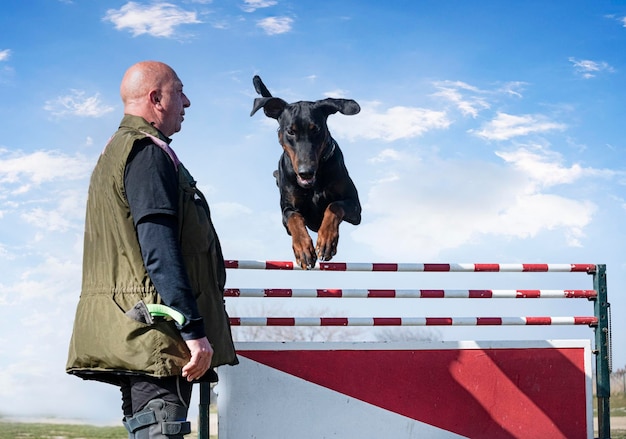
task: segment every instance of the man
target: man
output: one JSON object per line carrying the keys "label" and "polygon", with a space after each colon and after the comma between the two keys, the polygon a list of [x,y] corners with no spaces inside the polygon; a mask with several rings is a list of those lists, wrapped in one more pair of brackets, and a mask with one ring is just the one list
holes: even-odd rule
{"label": "man", "polygon": [[76,313],[66,371],[85,379],[97,380],[119,386],[122,394],[123,421],[131,439],[180,438],[189,433],[190,425],[186,420],[193,382],[217,380],[213,367],[238,364],[223,299],[225,268],[219,241],[211,221],[209,206],[190,175],[169,146],[170,136],[179,131],[190,102],[183,90],[183,84],[171,67],[159,62],[148,61],[135,64],[124,75],[120,89],[125,112],[120,126],[103,151],[93,172],[89,187],[85,228],[82,290]]}

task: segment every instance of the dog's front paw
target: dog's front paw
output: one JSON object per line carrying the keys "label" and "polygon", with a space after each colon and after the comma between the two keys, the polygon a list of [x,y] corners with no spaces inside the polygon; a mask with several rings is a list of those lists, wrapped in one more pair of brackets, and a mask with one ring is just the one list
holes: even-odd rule
{"label": "dog's front paw", "polygon": [[320,227],[318,231],[316,246],[316,253],[319,259],[323,261],[329,261],[336,254],[339,240],[339,226],[344,215],[344,210],[340,202],[335,202],[328,205],[324,213],[324,216]]}
{"label": "dog's front paw", "polygon": [[290,215],[287,221],[287,228],[292,238],[292,248],[297,262],[301,267],[303,269],[313,269],[317,260],[312,240],[306,228],[304,219],[300,213],[295,212]]}
{"label": "dog's front paw", "polygon": [[302,269],[308,270],[313,269],[316,263],[317,259],[314,247],[311,239],[307,234],[306,238],[299,241],[295,239],[293,241],[293,249],[296,260]]}
{"label": "dog's front paw", "polygon": [[322,261],[327,261],[331,260],[333,256],[335,256],[337,249],[339,237],[339,233],[325,233],[322,228],[318,234],[315,251],[318,258]]}

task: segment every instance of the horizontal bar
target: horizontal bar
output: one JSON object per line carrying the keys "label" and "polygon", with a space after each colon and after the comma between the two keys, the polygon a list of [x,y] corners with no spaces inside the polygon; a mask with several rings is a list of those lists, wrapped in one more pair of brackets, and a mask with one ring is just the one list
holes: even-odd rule
{"label": "horizontal bar", "polygon": [[230,317],[231,326],[519,326],[552,325],[580,325],[597,326],[598,319],[593,316],[569,316],[561,317],[550,316],[546,317]]}
{"label": "horizontal bar", "polygon": [[[560,264],[530,263],[510,264],[488,263],[467,264],[459,263],[368,263],[334,262],[318,262],[313,270],[328,271],[363,271],[386,272],[578,272],[593,273],[596,269],[596,264]],[[290,261],[268,261],[246,260],[225,260],[226,268],[233,269],[289,270],[303,270],[298,263]]]}
{"label": "horizontal bar", "polygon": [[240,288],[227,288],[224,293],[225,297],[260,298],[383,298],[585,298],[589,299],[597,297],[597,292],[593,290],[502,290],[448,289],[304,289]]}

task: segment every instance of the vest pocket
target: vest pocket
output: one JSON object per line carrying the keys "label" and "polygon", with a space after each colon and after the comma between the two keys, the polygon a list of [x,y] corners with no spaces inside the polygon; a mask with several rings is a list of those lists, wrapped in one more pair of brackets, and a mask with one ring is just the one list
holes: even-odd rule
{"label": "vest pocket", "polygon": [[136,321],[124,313],[142,298],[142,294],[130,293],[101,294],[87,296],[79,304],[76,321],[80,330],[74,333],[75,352],[81,352],[80,357],[73,359],[73,367],[77,369],[87,368],[98,371],[118,371],[128,373],[140,373],[159,377],[179,375],[189,359],[189,353],[173,321],[158,320],[152,325]]}

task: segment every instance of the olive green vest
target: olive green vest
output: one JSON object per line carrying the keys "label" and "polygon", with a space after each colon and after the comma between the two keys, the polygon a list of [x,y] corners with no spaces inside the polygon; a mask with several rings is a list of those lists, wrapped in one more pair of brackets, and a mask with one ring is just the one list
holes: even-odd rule
{"label": "olive green vest", "polygon": [[[88,194],[84,241],[82,291],[77,308],[66,370],[87,379],[93,379],[115,383],[117,374],[139,373],[157,377],[180,375],[182,368],[190,359],[189,352],[173,321],[159,319],[152,326],[132,319],[125,314],[141,299],[148,304],[162,302],[144,266],[134,224],[124,190],[124,172],[128,157],[136,141],[149,137],[165,140],[159,132],[141,117],[125,115],[120,127],[101,155],[92,175]],[[180,243],[186,270],[203,319],[207,336],[214,349],[212,367],[238,363],[223,298],[226,275],[220,244],[212,223],[208,204],[185,167],[176,162],[179,179],[179,194],[178,217]],[[170,149],[170,158],[176,159]]]}

